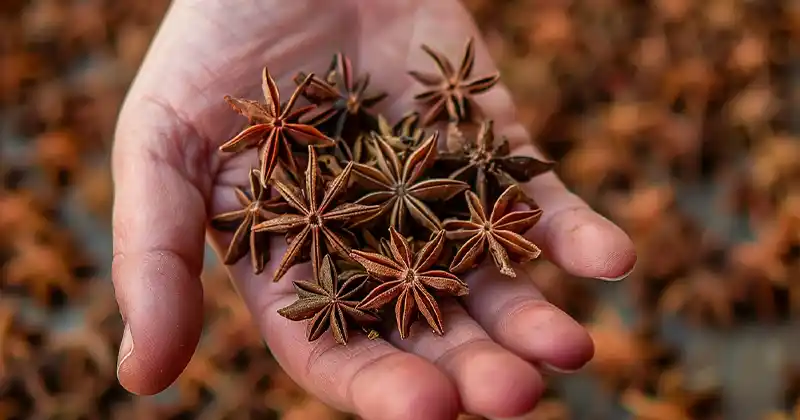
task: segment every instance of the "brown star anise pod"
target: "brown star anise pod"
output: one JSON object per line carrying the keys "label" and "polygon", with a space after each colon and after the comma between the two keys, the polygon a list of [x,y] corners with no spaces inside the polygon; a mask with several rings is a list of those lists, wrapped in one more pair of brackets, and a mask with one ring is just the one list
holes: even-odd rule
{"label": "brown star anise pod", "polygon": [[428,243],[418,252],[414,254],[409,244],[399,232],[390,227],[390,246],[391,256],[354,250],[350,254],[351,258],[363,266],[371,276],[382,283],[374,289],[366,296],[358,307],[362,309],[379,309],[396,299],[395,309],[397,326],[402,339],[408,338],[415,313],[421,313],[434,332],[441,335],[444,330],[441,310],[435,298],[428,289],[440,291],[457,296],[465,296],[468,292],[468,286],[456,276],[446,271],[429,269],[439,260],[445,241],[444,231],[438,231]]}
{"label": "brown star anise pod", "polygon": [[271,180],[272,184],[289,206],[296,210],[299,214],[283,214],[261,223],[253,228],[254,232],[288,233],[293,236],[287,250],[274,275],[274,281],[278,281],[303,253],[303,248],[310,243],[311,249],[311,258],[314,276],[318,277],[325,249],[346,258],[349,253],[352,234],[341,225],[347,222],[352,222],[356,217],[368,215],[379,210],[378,206],[344,203],[334,207],[334,200],[344,191],[353,167],[352,162],[326,186],[323,194],[322,179],[318,163],[316,150],[312,146],[308,146],[308,165],[305,173],[304,190],[290,182],[285,182],[275,179]]}
{"label": "brown star anise pod", "polygon": [[267,199],[268,192],[260,182],[260,172],[256,169],[250,169],[250,193],[239,187],[235,188],[236,197],[241,205],[241,209],[216,215],[211,221],[211,225],[216,229],[226,231],[235,226],[234,234],[223,260],[224,264],[229,265],[235,264],[249,252],[252,266],[255,274],[260,274],[269,260],[269,235],[262,233],[251,233],[252,228],[260,223],[273,217],[277,214],[284,212],[289,206],[281,200]]}
{"label": "brown star anise pod", "polygon": [[524,262],[537,258],[541,252],[539,248],[522,235],[538,222],[543,212],[539,207],[527,210],[511,211],[521,192],[517,185],[512,185],[505,190],[494,204],[491,214],[488,218],[484,207],[477,195],[470,191],[465,192],[470,214],[470,221],[452,220],[446,221],[444,225],[448,239],[466,240],[455,256],[450,266],[450,272],[462,273],[477,265],[485,255],[487,248],[500,272],[508,277],[517,277],[511,265],[511,261]]}
{"label": "brown star anise pod", "polygon": [[313,74],[309,74],[292,95],[286,105],[281,105],[279,91],[266,66],[262,75],[262,89],[266,102],[262,104],[256,101],[225,96],[224,98],[235,111],[247,117],[251,125],[220,147],[222,152],[238,152],[247,148],[260,147],[261,183],[266,184],[279,160],[293,173],[299,173],[291,149],[289,138],[302,145],[331,146],[336,143],[313,126],[295,122],[301,117],[316,107],[312,105],[293,110],[295,103],[303,89],[311,83]]}
{"label": "brown star anise pod", "polygon": [[378,321],[378,317],[369,311],[358,308],[362,292],[366,292],[367,280],[366,276],[356,275],[349,275],[343,278],[339,275],[330,255],[326,255],[323,260],[319,276],[316,282],[303,281],[295,281],[294,286],[298,295],[299,299],[290,305],[279,310],[279,314],[293,321],[297,321],[310,319],[307,327],[307,337],[309,341],[316,341],[326,330],[331,330],[334,339],[341,344],[347,344],[348,338],[348,321],[352,321],[361,326]]}
{"label": "brown star anise pod", "polygon": [[[321,124],[330,120],[334,122],[333,137],[341,137],[349,121],[358,123],[368,110],[387,97],[385,92],[370,94],[365,93],[371,79],[368,73],[358,77],[354,77],[351,60],[342,53],[336,53],[329,71],[325,79],[316,76],[312,77],[310,83],[303,91],[303,95],[312,103],[318,105],[316,109],[302,117],[302,121],[314,125]],[[295,77],[295,81],[300,86],[307,76],[301,72]]]}
{"label": "brown star anise pod", "polygon": [[377,159],[376,168],[364,164],[354,163],[353,169],[357,177],[357,182],[372,192],[357,200],[358,204],[379,204],[382,210],[373,217],[389,213],[389,225],[405,233],[407,228],[405,220],[407,212],[418,223],[431,231],[441,230],[441,221],[423,201],[444,201],[469,188],[465,182],[449,179],[431,179],[420,181],[424,171],[431,166],[436,158],[438,133],[434,133],[417,149],[407,156],[402,163],[396,152],[387,141],[377,135],[373,136]]}
{"label": "brown star anise pod", "polygon": [[553,162],[543,161],[527,156],[510,156],[510,147],[507,139],[503,138],[499,144],[495,144],[495,139],[492,120],[487,120],[481,124],[479,133],[473,141],[464,141],[462,150],[454,153],[444,153],[438,157],[437,162],[447,169],[457,168],[450,174],[450,178],[465,180],[472,183],[482,203],[486,208],[493,200],[493,191],[501,191],[514,184],[527,182],[534,177],[551,170],[554,166]]}
{"label": "brown star anise pod", "polygon": [[428,103],[430,107],[422,119],[422,124],[427,126],[446,113],[450,120],[461,121],[468,120],[475,105],[471,95],[478,94],[492,88],[499,80],[500,76],[498,72],[479,78],[469,80],[474,66],[475,56],[474,39],[470,38],[466,45],[464,54],[457,72],[451,61],[440,52],[433,49],[426,45],[422,45],[422,49],[433,59],[440,74],[434,74],[416,71],[409,71],[410,75],[420,83],[429,89],[413,97],[420,102]]}
{"label": "brown star anise pod", "polygon": [[[414,150],[420,146],[424,139],[424,132],[419,126],[419,115],[416,111],[405,114],[396,124],[391,125],[383,115],[378,115],[377,120],[377,134],[381,137],[397,152],[401,159],[408,153]],[[352,161],[359,163],[363,163],[370,166],[375,166],[376,162],[376,153],[372,140],[373,132],[362,131],[355,140],[352,147]]]}

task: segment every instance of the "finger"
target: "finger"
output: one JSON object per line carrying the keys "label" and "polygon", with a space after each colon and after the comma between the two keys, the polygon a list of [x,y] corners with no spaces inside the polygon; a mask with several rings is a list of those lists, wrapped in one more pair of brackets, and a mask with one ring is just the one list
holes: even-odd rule
{"label": "finger", "polygon": [[[286,247],[284,238],[273,237],[272,258],[262,275],[254,276],[248,263],[243,261],[229,267],[233,279],[273,355],[290,376],[307,390],[337,409],[355,413],[367,420],[455,419],[459,411],[459,400],[451,381],[432,364],[417,356],[401,351],[382,339],[370,340],[362,334],[352,333],[347,346],[338,345],[328,332],[312,343],[307,341],[304,322],[294,322],[279,316],[277,310],[297,300],[290,283],[292,279],[311,279],[311,270],[307,263],[291,269],[279,283],[272,283],[271,276]],[[219,250],[223,250],[229,238],[213,232],[212,243]]]}
{"label": "finger", "polygon": [[[588,205],[568,190],[554,174],[545,174],[522,186],[545,210],[542,219],[529,235],[543,250],[547,257],[573,275],[613,280],[623,278],[632,270],[636,260],[635,250],[630,239],[619,227],[590,209]],[[405,72],[410,69],[434,71],[434,62],[418,47],[424,43],[429,43],[456,64],[461,60],[466,39],[474,36],[476,57],[473,77],[479,77],[496,71],[496,67],[471,17],[460,2],[453,0],[435,1],[412,7],[398,3],[390,15],[414,14],[415,31],[405,48],[386,48],[378,45],[378,40],[364,40],[368,44],[361,48],[374,52],[362,64],[362,71],[372,73],[374,84],[390,90],[390,96],[397,97],[385,110],[389,116],[397,118],[410,108],[425,109],[413,100],[413,95],[420,92],[422,87],[415,85]],[[473,96],[485,118],[494,120],[497,139],[505,135],[511,141],[517,154],[542,157],[532,144],[528,132],[518,121],[511,93],[504,85],[500,84],[486,92]],[[405,65],[394,69],[385,67],[386,62],[401,62],[405,59]],[[365,24],[380,25],[378,20],[365,19]]]}
{"label": "finger", "polygon": [[442,305],[442,310],[445,321],[446,334],[442,336],[435,335],[423,320],[416,323],[409,338],[402,340],[398,331],[393,331],[390,336],[390,341],[403,350],[417,354],[433,363],[448,375],[455,384],[460,396],[463,409],[467,413],[489,417],[505,418],[523,415],[533,409],[543,392],[545,385],[542,377],[532,365],[500,346],[469,316],[462,306],[452,302]]}
{"label": "finger", "polygon": [[194,352],[202,329],[202,288],[199,277],[202,266],[204,241],[205,199],[206,193],[196,186],[202,183],[188,176],[184,155],[197,155],[196,145],[201,142],[186,129],[179,127],[162,128],[154,125],[171,119],[150,105],[129,102],[120,118],[113,154],[113,168],[116,193],[113,220],[114,251],[112,275],[116,293],[125,324],[124,338],[121,344],[118,367],[119,382],[129,391],[139,394],[154,394],[166,388],[183,370]]}
{"label": "finger", "polygon": [[581,325],[555,306],[547,302],[535,287],[525,271],[517,269],[517,278],[509,278],[498,274],[496,268],[488,264],[484,265],[466,278],[471,291],[465,298],[467,309],[472,316],[496,342],[524,359],[556,371],[574,371],[585,365],[594,355],[594,347],[590,336]]}

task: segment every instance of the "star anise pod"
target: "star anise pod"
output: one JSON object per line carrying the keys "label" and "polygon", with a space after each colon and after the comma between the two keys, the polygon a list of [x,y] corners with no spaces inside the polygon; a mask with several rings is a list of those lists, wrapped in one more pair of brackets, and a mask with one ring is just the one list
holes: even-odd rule
{"label": "star anise pod", "polygon": [[303,189],[289,181],[285,182],[277,179],[271,180],[273,186],[283,198],[298,214],[284,214],[263,222],[253,228],[254,232],[288,233],[291,238],[288,248],[274,275],[274,281],[278,281],[301,256],[306,245],[310,244],[311,258],[314,276],[317,278],[325,251],[347,257],[350,251],[348,244],[354,242],[352,233],[343,227],[344,223],[353,222],[357,217],[366,216],[379,210],[378,206],[344,203],[334,207],[334,200],[344,191],[353,167],[352,162],[327,185],[323,193],[323,183],[318,163],[316,150],[312,146],[308,146],[308,160]]}
{"label": "star anise pod", "polygon": [[314,109],[314,105],[303,107],[293,110],[295,103],[303,89],[311,83],[313,74],[309,74],[295,90],[286,104],[281,104],[279,91],[266,66],[262,75],[262,89],[266,102],[262,104],[256,101],[225,96],[224,98],[235,111],[247,117],[250,125],[233,138],[219,147],[222,152],[238,152],[247,148],[260,147],[260,162],[261,181],[264,185],[270,178],[279,160],[293,173],[298,173],[289,140],[305,145],[324,146],[332,146],[335,142],[311,125],[296,122],[301,117]]}
{"label": "star anise pod", "polygon": [[362,275],[353,275],[349,273],[345,276],[339,275],[330,255],[326,255],[322,262],[320,271],[316,282],[304,281],[295,281],[294,286],[299,299],[290,305],[279,310],[280,315],[294,321],[309,320],[307,327],[307,337],[309,341],[316,341],[325,331],[330,330],[335,340],[340,344],[348,344],[348,322],[354,322],[360,326],[379,321],[378,317],[370,311],[358,308],[360,300],[367,288],[367,277]]}
{"label": "star anise pod", "polygon": [[410,214],[413,219],[422,226],[434,232],[441,229],[441,222],[434,212],[426,205],[424,201],[443,201],[448,200],[469,187],[466,183],[451,179],[431,179],[419,181],[423,174],[436,160],[438,133],[434,133],[417,149],[410,154],[401,162],[395,150],[381,136],[373,135],[376,152],[376,168],[364,164],[354,163],[353,168],[358,183],[372,191],[357,201],[358,204],[379,204],[382,210],[373,217],[389,213],[389,225],[402,232],[407,233],[406,214]]}
{"label": "star anise pod", "polygon": [[543,211],[539,208],[516,211],[511,211],[521,192],[517,185],[512,185],[505,190],[494,204],[491,214],[487,217],[484,206],[476,195],[471,191],[465,192],[470,213],[470,221],[452,220],[446,221],[444,225],[448,239],[459,240],[467,239],[455,256],[450,266],[450,272],[461,273],[475,266],[482,260],[488,249],[501,273],[510,277],[517,277],[511,265],[511,261],[524,262],[537,258],[541,252],[539,248],[522,235],[540,220]]}
{"label": "star anise pod", "polygon": [[503,138],[499,144],[495,144],[495,138],[492,119],[482,122],[478,136],[472,141],[464,141],[462,150],[454,153],[444,153],[439,156],[437,161],[443,168],[451,170],[457,168],[451,172],[449,178],[465,180],[473,185],[485,208],[494,200],[494,190],[501,191],[514,184],[527,182],[534,177],[549,171],[556,165],[552,162],[539,160],[528,156],[510,156],[510,147],[507,139]]}
{"label": "star anise pod", "polygon": [[450,120],[461,122],[469,119],[475,106],[472,96],[488,90],[499,81],[500,75],[496,72],[486,76],[469,80],[473,70],[475,58],[474,39],[470,38],[466,44],[465,52],[457,71],[449,60],[442,53],[433,49],[426,45],[422,45],[422,49],[433,59],[440,74],[434,74],[416,71],[409,71],[410,75],[428,89],[414,96],[415,100],[431,105],[422,118],[422,124],[426,126],[430,124],[446,113]]}
{"label": "star anise pod", "polygon": [[456,296],[465,296],[468,292],[468,286],[456,276],[446,271],[431,269],[433,265],[437,263],[442,252],[445,241],[444,231],[438,231],[428,243],[418,252],[414,254],[409,244],[399,232],[390,227],[390,246],[391,256],[354,250],[350,254],[351,258],[362,265],[371,276],[382,283],[370,292],[362,301],[358,308],[363,309],[379,309],[396,300],[395,307],[396,321],[402,339],[407,338],[416,313],[420,313],[426,320],[434,332],[440,335],[444,332],[442,314],[436,299],[430,290],[440,291]]}
{"label": "star anise pod", "polygon": [[269,235],[262,233],[251,233],[252,227],[286,210],[288,206],[284,201],[277,199],[268,199],[268,192],[260,182],[260,172],[256,169],[252,169],[250,173],[250,193],[238,187],[234,190],[237,198],[242,207],[241,209],[216,215],[211,221],[212,227],[219,230],[229,230],[232,225],[236,226],[233,238],[224,257],[223,262],[227,265],[235,264],[249,252],[252,266],[255,274],[260,274],[269,260]]}
{"label": "star anise pod", "polygon": [[[303,90],[303,95],[312,103],[318,105],[316,109],[302,117],[301,121],[314,126],[333,124],[332,133],[337,142],[337,158],[344,160],[354,160],[352,151],[346,140],[346,133],[366,129],[372,129],[374,119],[368,114],[368,110],[387,97],[385,92],[369,94],[366,92],[370,79],[369,74],[365,74],[360,77],[354,77],[351,60],[342,53],[336,53],[329,71],[325,80],[317,76],[312,77],[310,82]],[[296,83],[301,84],[307,76],[300,72],[295,78]]]}
{"label": "star anise pod", "polygon": [[[383,115],[378,115],[377,120],[377,132],[398,154],[403,159],[405,155],[420,146],[424,139],[424,132],[419,126],[419,115],[416,111],[405,114],[396,124],[391,125]],[[372,132],[366,132],[362,131],[355,140],[352,147],[352,161],[359,163],[363,163],[374,167],[376,163],[376,154],[372,139]]]}

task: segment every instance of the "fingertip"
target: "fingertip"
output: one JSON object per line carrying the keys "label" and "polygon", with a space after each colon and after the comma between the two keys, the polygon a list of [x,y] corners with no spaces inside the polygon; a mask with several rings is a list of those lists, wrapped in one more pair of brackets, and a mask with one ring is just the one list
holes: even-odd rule
{"label": "fingertip", "polygon": [[202,329],[202,312],[203,294],[199,279],[193,277],[177,255],[162,252],[128,257],[116,261],[114,274],[118,281],[117,293],[120,300],[125,302],[126,327],[121,344],[117,372],[119,382],[129,392],[140,395],[152,395],[163,391],[181,374],[191,358],[198,343]]}
{"label": "fingertip", "polygon": [[368,420],[414,420],[419,419],[442,420],[455,420],[459,414],[459,397],[453,384],[444,374],[428,362],[414,355],[398,352],[389,355],[367,367],[354,379],[352,386],[353,403],[359,415]]}
{"label": "fingertip", "polygon": [[549,220],[546,229],[544,246],[548,251],[548,258],[571,274],[581,277],[596,278],[611,281],[621,280],[628,276],[634,268],[637,258],[634,244],[626,233],[616,225],[587,207],[580,206],[575,208],[560,211]]}
{"label": "fingertip", "polygon": [[530,337],[526,343],[521,343],[525,347],[522,354],[528,354],[532,360],[540,362],[563,372],[575,371],[581,368],[590,361],[594,354],[594,343],[586,329],[558,308],[545,301],[531,301],[531,305],[519,312],[518,316],[513,318],[507,327],[510,334],[517,334],[521,337]]}

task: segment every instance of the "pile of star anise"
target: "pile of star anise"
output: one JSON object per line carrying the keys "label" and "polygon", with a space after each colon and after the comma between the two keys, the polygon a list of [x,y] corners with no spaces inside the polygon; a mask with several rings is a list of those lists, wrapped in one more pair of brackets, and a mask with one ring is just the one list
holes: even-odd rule
{"label": "pile of star anise", "polygon": [[[439,72],[408,71],[423,88],[416,96],[423,113],[412,111],[393,125],[371,109],[388,95],[370,91],[369,75],[355,75],[349,58],[336,53],[329,68],[319,75],[299,73],[295,78],[297,86],[287,102],[281,102],[280,92],[266,67],[263,72],[262,85],[265,102],[225,97],[233,109],[249,119],[247,127],[220,148],[224,153],[258,148],[260,169],[251,169],[249,190],[236,189],[243,209],[219,215],[212,220],[215,227],[235,231],[224,262],[231,265],[249,254],[255,273],[262,273],[269,258],[270,235],[285,234],[287,247],[274,273],[268,274],[277,282],[293,265],[311,260],[314,279],[294,282],[299,300],[278,312],[293,321],[308,320],[308,339],[314,341],[329,329],[338,343],[347,344],[348,330],[355,324],[363,329],[380,320],[393,305],[400,337],[407,338],[413,323],[420,315],[435,333],[444,334],[444,324],[438,301],[447,296],[464,296],[470,291],[462,277],[490,254],[500,274],[516,277],[511,262],[525,262],[539,257],[540,249],[523,235],[540,219],[542,212],[518,185],[551,169],[554,164],[525,156],[513,156],[507,139],[496,139],[491,120],[480,119],[482,112],[472,97],[490,89],[499,81],[499,73],[473,78],[474,44],[469,40],[457,69],[446,56],[427,46],[422,46]],[[433,126],[440,122],[447,122],[446,135],[441,135]],[[466,135],[465,125],[480,127],[473,136]],[[298,104],[302,97],[310,104]]]}

